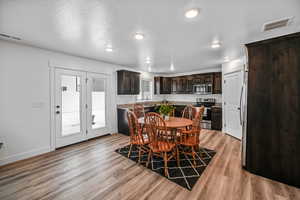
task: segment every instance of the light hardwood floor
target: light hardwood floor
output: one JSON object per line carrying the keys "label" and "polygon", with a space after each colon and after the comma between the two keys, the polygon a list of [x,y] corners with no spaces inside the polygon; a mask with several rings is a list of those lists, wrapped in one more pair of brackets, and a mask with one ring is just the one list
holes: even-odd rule
{"label": "light hardwood floor", "polygon": [[201,146],[218,151],[216,155],[191,191],[185,189],[149,170],[114,152],[115,149],[124,146],[128,143],[128,137],[120,134],[115,134],[64,148],[58,150],[44,155],[5,166],[0,167],[0,199],[3,200],[9,199],[13,200],[56,199],[72,200],[83,199],[111,199],[115,200],[124,199],[143,199],[186,200],[190,199],[213,200],[249,200],[253,199],[262,200],[274,200],[300,199],[300,189],[283,184],[251,174],[241,169],[241,145],[239,141],[221,132],[203,130],[201,134]]}

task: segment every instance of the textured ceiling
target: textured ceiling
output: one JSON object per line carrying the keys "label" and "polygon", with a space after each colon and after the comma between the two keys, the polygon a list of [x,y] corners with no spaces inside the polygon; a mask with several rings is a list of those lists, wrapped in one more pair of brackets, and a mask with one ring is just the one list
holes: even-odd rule
{"label": "textured ceiling", "polygon": [[[63,52],[75,55],[137,68],[141,70],[147,70],[146,57],[150,57],[153,72],[170,73],[170,63],[174,62],[175,72],[191,71],[209,67],[215,67],[224,62],[224,56],[234,59],[241,56],[243,44],[253,41],[294,32],[300,31],[300,0],[229,0],[223,1],[207,0],[71,0],[0,0],[0,32],[22,38],[21,42],[35,46]],[[266,22],[292,16],[294,17],[293,23],[288,27],[268,32],[262,32],[262,26]],[[196,19],[188,20],[184,17],[185,10],[194,7],[200,8],[200,14]],[[144,40],[138,41],[132,38],[135,32],[142,32],[145,36]],[[222,45],[218,50],[210,47],[213,40],[219,40]],[[114,52],[108,52],[104,50],[107,45],[112,45]]]}

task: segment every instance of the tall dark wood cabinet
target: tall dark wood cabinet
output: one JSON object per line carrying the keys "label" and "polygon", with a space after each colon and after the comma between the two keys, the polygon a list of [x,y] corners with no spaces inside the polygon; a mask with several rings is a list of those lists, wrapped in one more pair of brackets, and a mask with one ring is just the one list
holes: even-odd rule
{"label": "tall dark wood cabinet", "polygon": [[247,44],[248,54],[248,67],[249,65],[248,80],[247,121],[246,154],[246,163],[245,168],[251,172],[259,175],[292,185],[300,187],[300,33],[289,35],[263,41]]}
{"label": "tall dark wood cabinet", "polygon": [[117,72],[117,87],[118,95],[135,95],[139,94],[140,90],[140,73],[136,72],[129,71],[125,70],[120,70],[118,71]]}

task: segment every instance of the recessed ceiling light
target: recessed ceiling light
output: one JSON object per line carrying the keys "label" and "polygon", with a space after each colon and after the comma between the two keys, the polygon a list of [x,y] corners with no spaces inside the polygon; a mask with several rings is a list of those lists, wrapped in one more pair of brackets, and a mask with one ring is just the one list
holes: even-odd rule
{"label": "recessed ceiling light", "polygon": [[148,56],[146,59],[146,63],[149,64],[151,63],[150,58]]}
{"label": "recessed ceiling light", "polygon": [[151,66],[149,66],[148,69],[149,72],[151,72]]}
{"label": "recessed ceiling light", "polygon": [[213,48],[220,48],[221,46],[220,42],[216,41],[217,42],[213,42],[211,46]]}
{"label": "recessed ceiling light", "polygon": [[192,18],[196,18],[194,17],[198,16],[199,12],[199,9],[197,8],[193,8],[188,10],[185,12],[185,17],[191,19]]}
{"label": "recessed ceiling light", "polygon": [[135,33],[134,38],[137,40],[143,40],[144,39],[144,35],[141,33]]}
{"label": "recessed ceiling light", "polygon": [[110,52],[111,52],[113,51],[112,47],[107,47],[106,46],[105,51]]}

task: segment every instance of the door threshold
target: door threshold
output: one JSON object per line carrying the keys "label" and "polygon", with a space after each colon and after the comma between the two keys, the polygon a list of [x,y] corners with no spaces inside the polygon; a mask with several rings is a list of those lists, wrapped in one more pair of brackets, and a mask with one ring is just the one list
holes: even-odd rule
{"label": "door threshold", "polygon": [[102,138],[102,137],[106,137],[111,135],[112,134],[108,133],[106,134],[92,138],[82,141],[75,143],[60,147],[54,149],[57,150],[58,150],[68,147],[80,144],[80,143],[84,143],[90,141]]}

